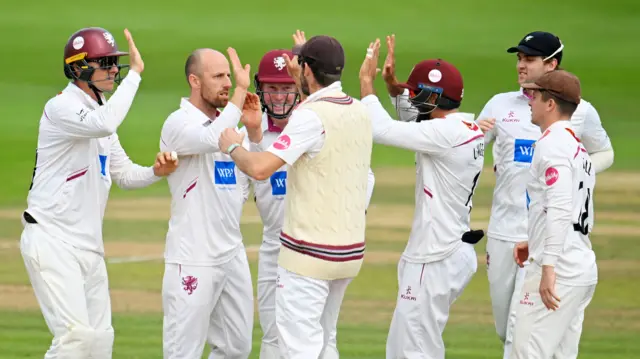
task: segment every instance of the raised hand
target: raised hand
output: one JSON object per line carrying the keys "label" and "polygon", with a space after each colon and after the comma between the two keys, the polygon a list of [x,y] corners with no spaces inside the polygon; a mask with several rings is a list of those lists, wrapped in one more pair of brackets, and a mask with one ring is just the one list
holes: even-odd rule
{"label": "raised hand", "polygon": [[243,89],[245,90],[249,88],[250,84],[250,66],[251,65],[247,64],[243,67],[236,51],[234,48],[229,47],[227,50],[230,60],[232,67],[237,88]]}
{"label": "raised hand", "polygon": [[294,45],[298,46],[302,46],[306,41],[306,39],[304,31],[298,30],[295,31],[297,32],[293,34],[292,37],[294,41]]}
{"label": "raised hand", "polygon": [[376,38],[375,42],[370,43],[369,47],[367,49],[367,53],[364,60],[360,70],[359,76],[361,81],[369,81],[373,82],[376,76],[381,70],[377,67],[379,56],[380,40]]}
{"label": "raised hand", "polygon": [[260,129],[262,122],[262,114],[259,96],[251,92],[247,92],[242,110],[242,116],[241,121],[247,129]]}
{"label": "raised hand", "polygon": [[395,97],[403,93],[403,88],[399,86],[399,83],[395,71],[395,35],[394,34],[386,37],[387,48],[388,52],[385,60],[382,72],[382,76],[385,83],[388,91],[390,95]]}
{"label": "raised hand", "polygon": [[133,70],[139,74],[143,73],[144,67],[144,63],[138,50],[133,39],[131,34],[128,29],[124,29],[124,33],[128,43],[128,47],[130,60],[130,69]]}

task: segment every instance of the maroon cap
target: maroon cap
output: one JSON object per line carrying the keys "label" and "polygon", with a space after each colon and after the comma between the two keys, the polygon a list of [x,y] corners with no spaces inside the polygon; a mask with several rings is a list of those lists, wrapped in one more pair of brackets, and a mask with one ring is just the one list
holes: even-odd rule
{"label": "maroon cap", "polygon": [[341,74],[344,68],[345,62],[345,56],[343,48],[337,39],[324,35],[319,35],[311,38],[301,46],[294,46],[293,53],[304,59],[307,64],[313,68],[328,74]]}
{"label": "maroon cap", "polygon": [[559,98],[576,105],[580,103],[581,97],[581,87],[579,79],[573,74],[564,70],[556,70],[545,73],[535,81],[536,82],[523,84],[522,87],[528,89],[533,89],[544,90]]}
{"label": "maroon cap", "polygon": [[266,53],[262,58],[259,64],[257,75],[257,80],[262,83],[295,83],[294,79],[287,73],[286,64],[283,54],[287,54],[290,59],[294,57],[293,53],[288,50],[276,49],[278,50],[272,50]]}
{"label": "maroon cap", "polygon": [[441,59],[432,59],[423,61],[414,66],[406,83],[400,84],[401,87],[407,88],[417,93],[420,91],[419,85],[441,88],[443,92],[442,95],[456,102],[461,102],[463,97],[463,81],[462,76],[458,69],[453,65]]}
{"label": "maroon cap", "polygon": [[64,50],[64,59],[66,64],[84,59],[96,59],[109,56],[121,56],[128,55],[128,53],[120,51],[112,34],[103,28],[93,27],[80,29],[69,37]]}

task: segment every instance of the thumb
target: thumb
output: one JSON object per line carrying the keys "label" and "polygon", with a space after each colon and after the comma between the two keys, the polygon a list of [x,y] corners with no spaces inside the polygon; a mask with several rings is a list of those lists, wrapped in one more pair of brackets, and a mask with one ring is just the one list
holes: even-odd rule
{"label": "thumb", "polygon": [[251,68],[250,64],[247,64],[244,66],[244,70],[249,73]]}

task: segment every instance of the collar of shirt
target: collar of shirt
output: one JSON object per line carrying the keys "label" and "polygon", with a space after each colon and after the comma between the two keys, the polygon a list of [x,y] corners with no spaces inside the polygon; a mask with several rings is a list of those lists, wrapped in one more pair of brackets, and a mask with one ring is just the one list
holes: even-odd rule
{"label": "collar of shirt", "polygon": [[519,94],[520,92],[519,97],[522,98],[523,98],[528,101],[528,100],[532,99],[531,98],[526,92],[524,88],[520,87]]}
{"label": "collar of shirt", "polygon": [[267,115],[267,131],[270,132],[281,133],[282,131],[282,129],[274,124],[272,120]]}
{"label": "collar of shirt", "polygon": [[202,123],[210,122],[215,120],[220,114],[220,111],[216,110],[215,118],[210,118],[199,109],[190,102],[188,98],[181,98],[180,108],[184,110],[188,114]]}
{"label": "collar of shirt", "polygon": [[551,130],[557,129],[561,129],[566,128],[564,129],[569,129],[570,131],[578,141],[579,141],[572,130],[571,129],[571,122],[568,120],[561,120],[555,122],[548,127],[541,136],[539,140],[538,141],[548,135]]}
{"label": "collar of shirt", "polygon": [[[70,81],[66,89],[72,94],[81,100],[88,106],[93,109],[97,109],[100,105],[89,95],[75,84]],[[101,98],[103,103],[107,102],[104,94],[100,93]]]}
{"label": "collar of shirt", "polygon": [[328,93],[334,91],[342,91],[341,81],[335,81],[335,82],[328,86],[319,90],[307,97],[307,99],[302,103],[311,102],[312,102],[322,97]]}

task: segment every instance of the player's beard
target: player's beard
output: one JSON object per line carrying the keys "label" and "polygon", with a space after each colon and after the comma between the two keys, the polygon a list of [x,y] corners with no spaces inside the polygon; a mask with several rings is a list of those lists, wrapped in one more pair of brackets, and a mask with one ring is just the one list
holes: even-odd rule
{"label": "player's beard", "polygon": [[225,108],[228,103],[228,99],[224,99],[217,96],[206,96],[202,95],[202,100],[210,106],[210,107],[215,108]]}
{"label": "player's beard", "polygon": [[301,71],[300,78],[300,84],[302,93],[306,96],[310,96],[310,94],[309,85]]}

